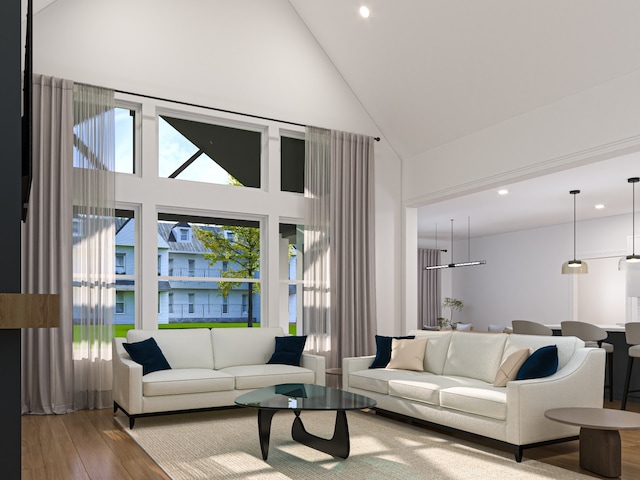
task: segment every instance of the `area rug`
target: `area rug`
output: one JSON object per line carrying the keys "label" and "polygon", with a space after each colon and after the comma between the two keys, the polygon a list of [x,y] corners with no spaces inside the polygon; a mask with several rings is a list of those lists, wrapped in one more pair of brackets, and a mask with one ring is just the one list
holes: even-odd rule
{"label": "area rug", "polygon": [[[129,430],[127,418],[119,414],[116,418],[123,428],[153,459],[174,480],[211,479],[265,479],[270,480],[293,479],[387,480],[458,479],[519,479],[526,480],[553,479],[589,479],[590,477],[525,458],[520,464],[515,461],[512,453],[497,450],[371,413],[347,412],[351,443],[350,455],[346,460],[337,459],[291,440],[292,412],[280,412],[273,417],[268,460],[263,462],[258,439],[257,412],[251,409],[231,409],[215,411],[144,418],[137,419],[134,430]],[[333,432],[335,412],[302,412],[301,416],[308,431],[329,439]]]}

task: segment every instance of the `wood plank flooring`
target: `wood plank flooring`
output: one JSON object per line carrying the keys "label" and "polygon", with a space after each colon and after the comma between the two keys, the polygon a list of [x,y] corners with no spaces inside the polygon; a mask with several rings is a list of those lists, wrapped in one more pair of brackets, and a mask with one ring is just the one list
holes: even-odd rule
{"label": "wood plank flooring", "polygon": [[[111,409],[82,411],[64,415],[48,415],[44,416],[26,415],[22,417],[22,480],[28,480],[162,480],[169,479],[155,463],[120,427],[114,420]],[[524,461],[531,459],[590,475],[595,478],[603,478],[579,468],[578,442],[574,441],[533,449],[525,450]],[[622,443],[622,480],[640,479],[640,431],[621,431]],[[640,403],[629,402],[628,410],[640,412]],[[619,408],[619,402],[605,403],[606,408]]]}

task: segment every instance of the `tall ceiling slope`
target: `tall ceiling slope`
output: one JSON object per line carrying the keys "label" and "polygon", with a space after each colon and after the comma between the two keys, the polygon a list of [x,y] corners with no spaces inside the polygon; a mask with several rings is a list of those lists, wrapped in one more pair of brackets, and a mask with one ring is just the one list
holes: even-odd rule
{"label": "tall ceiling slope", "polygon": [[[297,12],[402,160],[407,159],[480,130],[626,75],[640,68],[640,2],[636,0],[538,0],[534,2],[527,0],[366,0],[289,0]],[[367,20],[357,14],[361,4],[366,4],[372,13]]]}
{"label": "tall ceiling slope", "polygon": [[148,0],[34,0],[34,71],[86,83],[243,112],[294,122],[373,135],[379,134],[368,115],[287,0],[208,0],[204,1]]}

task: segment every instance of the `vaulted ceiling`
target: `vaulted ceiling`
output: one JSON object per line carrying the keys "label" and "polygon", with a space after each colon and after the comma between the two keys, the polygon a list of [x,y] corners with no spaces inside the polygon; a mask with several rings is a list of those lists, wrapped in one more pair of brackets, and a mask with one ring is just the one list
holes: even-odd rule
{"label": "vaulted ceiling", "polygon": [[[290,4],[401,160],[407,160],[439,146],[640,70],[640,0],[287,0]],[[625,179],[640,175],[640,155],[636,154],[564,172],[507,186],[513,192],[505,199],[490,191],[420,208],[420,233],[429,237],[435,220],[446,229],[450,218],[472,218],[473,236],[485,235],[572,221],[570,189],[583,189],[578,204],[579,219],[630,212],[630,192]],[[39,11],[60,0],[34,0],[34,11]],[[369,7],[371,15],[366,19],[357,14],[361,4]],[[606,211],[595,211],[593,203],[606,203]],[[247,2],[247,15],[251,15],[251,2]]]}
{"label": "vaulted ceiling", "polygon": [[[438,146],[634,72],[640,68],[640,3],[636,0],[536,0],[393,0],[289,0],[311,32],[399,156],[407,159]],[[569,222],[573,213],[570,189],[583,189],[577,200],[579,220],[631,212],[631,191],[626,178],[640,175],[640,155],[636,154],[512,185],[504,185],[512,192],[503,198],[493,190],[419,208],[419,233],[422,238],[433,238],[436,222],[441,232],[448,230],[451,217],[460,220],[460,237],[467,234],[467,217],[471,217],[473,237]],[[362,4],[370,8],[370,17],[366,19],[357,14]],[[596,203],[606,204],[605,210],[595,210]],[[640,134],[640,111],[637,128]]]}

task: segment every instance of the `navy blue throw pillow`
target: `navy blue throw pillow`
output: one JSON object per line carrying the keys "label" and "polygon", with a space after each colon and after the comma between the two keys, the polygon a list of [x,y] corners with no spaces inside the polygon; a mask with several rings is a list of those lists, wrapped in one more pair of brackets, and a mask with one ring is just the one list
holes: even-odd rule
{"label": "navy blue throw pillow", "polygon": [[139,342],[129,343],[123,343],[123,346],[133,361],[142,365],[143,367],[143,375],[156,371],[171,369],[171,367],[165,357],[154,338],[150,336],[150,338]]}
{"label": "navy blue throw pillow", "polygon": [[295,366],[299,366],[307,337],[306,335],[304,336],[295,336],[275,337],[276,344],[275,351],[267,364],[283,364]]}
{"label": "navy blue throw pillow", "polygon": [[392,339],[414,339],[415,335],[395,337],[387,336],[383,336],[375,335],[376,349],[376,355],[372,363],[369,367],[370,369],[381,368],[385,368],[391,359]]}
{"label": "navy blue throw pillow", "polygon": [[541,348],[533,352],[527,359],[521,367],[516,377],[516,380],[522,380],[546,377],[555,373],[558,368],[558,350],[556,345],[549,345]]}

